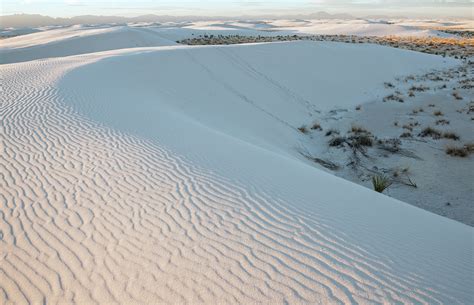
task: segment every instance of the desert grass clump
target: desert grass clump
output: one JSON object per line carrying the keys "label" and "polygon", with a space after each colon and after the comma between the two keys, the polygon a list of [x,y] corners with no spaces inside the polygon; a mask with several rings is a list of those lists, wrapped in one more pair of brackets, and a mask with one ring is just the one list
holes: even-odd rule
{"label": "desert grass clump", "polygon": [[455,140],[459,140],[460,138],[456,133],[452,132],[444,132],[442,136],[443,138]]}
{"label": "desert grass clump", "polygon": [[408,124],[405,124],[401,127],[404,129],[411,131],[413,131],[413,126],[412,126]]}
{"label": "desert grass clump", "polygon": [[298,129],[301,133],[306,134],[309,132],[306,126],[304,125],[300,126]]}
{"label": "desert grass clump", "polygon": [[378,147],[378,148],[392,153],[396,153],[400,151],[401,149],[401,140],[397,138],[390,138],[388,139],[380,139],[377,141]]}
{"label": "desert grass clump", "polygon": [[337,136],[333,138],[328,142],[329,146],[333,147],[337,147],[341,146],[346,142],[346,138],[338,136]]}
{"label": "desert grass clump", "polygon": [[376,175],[372,177],[372,182],[374,190],[380,193],[381,193],[391,185],[391,181],[390,180],[387,176],[383,175]]}
{"label": "desert grass clump", "polygon": [[468,143],[464,145],[464,146],[467,150],[469,153],[474,153],[474,143]]}
{"label": "desert grass clump", "polygon": [[400,138],[412,138],[412,133],[410,132],[403,132],[400,136]]}
{"label": "desert grass clump", "polygon": [[373,145],[373,141],[371,137],[368,135],[364,135],[366,134],[362,135],[361,135],[354,138],[355,139],[355,143],[360,146],[369,146],[369,147]]}
{"label": "desert grass clump", "polygon": [[447,146],[445,150],[446,154],[447,154],[454,157],[467,157],[470,153],[468,149],[464,146],[460,147],[456,146]]}
{"label": "desert grass clump", "polygon": [[383,98],[383,102],[392,101],[396,101],[402,103],[404,102],[404,99],[398,95],[392,94],[389,95]]}
{"label": "desert grass clump", "polygon": [[410,91],[414,91],[423,92],[430,89],[428,88],[430,87],[423,86],[425,85],[421,85],[419,86],[413,86],[409,88]]}
{"label": "desert grass clump", "polygon": [[434,123],[437,125],[449,125],[450,123],[450,121],[443,119],[439,119],[441,120],[438,120]]}
{"label": "desert grass clump", "polygon": [[325,136],[338,135],[340,134],[340,131],[335,129],[330,129],[326,132]]}
{"label": "desert grass clump", "polygon": [[353,125],[351,127],[351,132],[356,133],[354,134],[365,133],[369,133],[368,130],[361,126]]}
{"label": "desert grass clump", "polygon": [[320,124],[316,122],[316,123],[313,124],[310,129],[313,130],[317,130],[322,131],[322,128]]}
{"label": "desert grass clump", "polygon": [[442,112],[439,110],[436,111],[435,112],[434,110],[433,115],[438,116],[443,116],[444,115],[443,112]]}
{"label": "desert grass clump", "polygon": [[457,92],[453,92],[452,94],[455,99],[457,100],[461,100],[464,98]]}
{"label": "desert grass clump", "polygon": [[437,139],[441,138],[442,133],[438,130],[431,127],[425,127],[419,134],[419,136],[424,137],[432,137],[433,139]]}

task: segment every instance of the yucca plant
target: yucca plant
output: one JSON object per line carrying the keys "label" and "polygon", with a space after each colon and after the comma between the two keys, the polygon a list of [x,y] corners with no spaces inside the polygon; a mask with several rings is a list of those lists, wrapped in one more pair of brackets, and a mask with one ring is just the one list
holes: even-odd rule
{"label": "yucca plant", "polygon": [[372,183],[375,191],[381,193],[391,185],[391,182],[389,178],[383,175],[377,175],[372,177]]}

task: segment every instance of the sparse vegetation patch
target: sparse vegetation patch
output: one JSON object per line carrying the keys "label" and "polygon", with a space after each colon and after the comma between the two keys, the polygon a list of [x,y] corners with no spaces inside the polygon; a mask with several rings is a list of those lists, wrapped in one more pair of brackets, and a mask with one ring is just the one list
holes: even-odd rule
{"label": "sparse vegetation patch", "polygon": [[376,175],[372,177],[372,182],[374,190],[380,193],[381,193],[391,185],[392,183],[388,177],[384,175]]}

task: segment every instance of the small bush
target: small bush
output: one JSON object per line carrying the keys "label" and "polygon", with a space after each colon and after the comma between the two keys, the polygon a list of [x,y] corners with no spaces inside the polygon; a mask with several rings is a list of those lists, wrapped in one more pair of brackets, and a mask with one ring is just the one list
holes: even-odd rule
{"label": "small bush", "polygon": [[369,133],[364,127],[355,125],[352,125],[351,130],[351,132],[358,134],[359,133]]}
{"label": "small bush", "polygon": [[461,138],[458,135],[453,132],[444,132],[442,136],[443,136],[443,138],[455,140],[459,140]]}
{"label": "small bush", "polygon": [[322,130],[322,128],[320,124],[319,123],[315,123],[311,126],[311,130]]}
{"label": "small bush", "polygon": [[474,143],[468,143],[464,145],[464,146],[467,150],[469,153],[474,153]]}
{"label": "small bush", "polygon": [[359,111],[360,109],[361,111],[361,106],[359,105],[355,107],[355,110]]}
{"label": "small bush", "polygon": [[377,175],[372,177],[372,182],[374,190],[380,193],[381,193],[391,185],[391,182],[389,178],[383,175]]}
{"label": "small bush", "polygon": [[463,99],[458,92],[453,92],[452,94],[455,99],[458,100],[462,100]]}
{"label": "small bush", "polygon": [[469,151],[464,147],[448,146],[445,151],[447,155],[458,157],[466,157],[469,155]]}
{"label": "small bush", "polygon": [[329,146],[334,147],[342,146],[346,141],[347,140],[343,137],[336,137],[332,138],[329,142]]}
{"label": "small bush", "polygon": [[353,136],[352,135],[349,139],[350,141],[349,145],[354,148],[369,147],[373,146],[373,140],[371,136],[367,134],[358,134]]}
{"label": "small bush", "polygon": [[411,91],[417,91],[422,92],[430,89],[428,88],[430,87],[428,87],[421,85],[419,86],[413,86],[408,89]]}
{"label": "small bush", "polygon": [[449,121],[444,119],[439,119],[441,120],[438,120],[434,123],[437,125],[449,125],[450,123]]}
{"label": "small bush", "polygon": [[434,110],[433,115],[438,116],[443,116],[444,114],[439,110],[436,111],[435,112]]}
{"label": "small bush", "polygon": [[400,137],[401,138],[411,138],[412,136],[413,135],[409,132],[405,132],[401,134]]}
{"label": "small bush", "polygon": [[433,139],[437,139],[441,138],[442,133],[438,130],[435,129],[431,127],[427,127],[421,131],[419,135],[419,136],[423,137],[427,137],[429,136],[433,138]]}
{"label": "small bush", "polygon": [[307,127],[303,125],[304,126],[299,127],[298,129],[301,133],[306,134],[308,133],[308,131]]}
{"label": "small bush", "polygon": [[397,138],[388,138],[390,139],[377,140],[378,148],[390,152],[395,153],[400,151],[401,142],[402,141]]}
{"label": "small bush", "polygon": [[404,99],[401,97],[397,95],[393,94],[389,95],[383,98],[383,102],[392,101],[396,101],[402,103],[404,102]]}
{"label": "small bush", "polygon": [[331,129],[327,131],[325,135],[325,136],[338,135],[340,134],[339,130],[333,129]]}

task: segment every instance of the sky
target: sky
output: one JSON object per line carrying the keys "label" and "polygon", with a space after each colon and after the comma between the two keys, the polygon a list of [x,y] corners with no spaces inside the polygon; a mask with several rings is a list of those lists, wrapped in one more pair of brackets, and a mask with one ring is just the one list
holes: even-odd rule
{"label": "sky", "polygon": [[20,13],[39,14],[57,17],[68,17],[87,14],[94,15],[136,16],[145,14],[172,15],[181,16],[185,15],[220,16],[260,15],[265,14],[281,15],[298,13],[306,14],[319,11],[325,11],[331,13],[347,13],[357,16],[362,16],[378,14],[409,17],[461,17],[474,18],[473,0],[267,0],[182,0],[140,0],[134,1],[128,0],[1,0],[0,7],[0,15],[7,15]]}

